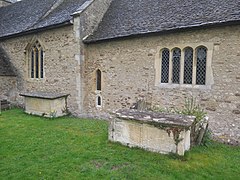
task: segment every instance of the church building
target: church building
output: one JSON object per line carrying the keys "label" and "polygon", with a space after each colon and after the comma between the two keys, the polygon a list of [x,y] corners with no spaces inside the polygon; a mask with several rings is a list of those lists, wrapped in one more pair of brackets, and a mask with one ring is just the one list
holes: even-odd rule
{"label": "church building", "polygon": [[203,1],[195,0],[45,0],[24,0],[13,3],[4,0],[0,0],[0,97],[5,99],[14,104],[24,106],[24,100],[19,94],[23,92],[53,92],[71,94],[68,98],[68,106],[72,114],[79,116],[107,117],[109,113],[118,109],[131,107],[140,100],[146,101],[149,106],[164,109],[179,108],[183,106],[187,98],[194,97],[199,105],[208,113],[211,129],[215,135],[223,139],[240,140],[240,0],[207,0]]}

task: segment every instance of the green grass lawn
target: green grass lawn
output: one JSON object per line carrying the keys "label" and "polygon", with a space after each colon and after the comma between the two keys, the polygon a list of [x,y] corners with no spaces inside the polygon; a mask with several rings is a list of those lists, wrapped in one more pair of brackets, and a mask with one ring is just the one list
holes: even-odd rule
{"label": "green grass lawn", "polygon": [[175,157],[171,155],[164,155],[148,152],[135,148],[131,149],[108,141],[107,134],[108,123],[104,121],[94,120],[88,120],[66,117],[54,119],[49,119],[27,115],[22,110],[16,109],[3,112],[0,116],[0,179],[98,179],[196,179],[240,179],[240,147],[231,147],[213,142],[209,147],[198,147],[193,149],[182,158]]}

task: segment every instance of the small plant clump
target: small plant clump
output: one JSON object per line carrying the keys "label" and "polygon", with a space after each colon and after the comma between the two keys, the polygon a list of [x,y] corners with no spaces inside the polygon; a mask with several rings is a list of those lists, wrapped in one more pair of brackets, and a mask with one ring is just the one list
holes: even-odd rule
{"label": "small plant clump", "polygon": [[185,101],[183,108],[179,109],[180,108],[172,108],[170,109],[166,108],[164,109],[157,106],[152,107],[151,110],[156,112],[167,113],[173,113],[191,116],[195,116],[196,117],[191,128],[191,140],[192,144],[197,145],[206,145],[210,142],[211,138],[211,133],[208,128],[208,117],[206,116],[207,114],[200,106],[200,105],[196,103],[196,98],[192,97],[188,98],[186,98]]}
{"label": "small plant clump", "polygon": [[176,109],[175,112],[179,114],[195,116],[196,118],[195,122],[194,123],[196,124],[204,118],[207,114],[196,102],[196,99],[192,97],[190,98],[186,98],[185,101],[184,107],[181,109]]}

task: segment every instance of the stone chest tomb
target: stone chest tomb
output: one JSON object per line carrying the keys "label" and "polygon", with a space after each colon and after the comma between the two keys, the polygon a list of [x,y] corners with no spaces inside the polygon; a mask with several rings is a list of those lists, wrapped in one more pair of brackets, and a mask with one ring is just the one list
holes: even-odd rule
{"label": "stone chest tomb", "polygon": [[139,147],[150,151],[162,153],[166,154],[169,153],[176,153],[180,155],[184,155],[185,151],[189,150],[191,145],[191,141],[190,137],[191,127],[195,119],[195,116],[188,116],[172,114],[164,114],[160,113],[143,111],[133,110],[119,110],[115,113],[115,117],[111,120],[109,128],[109,141],[119,142],[130,147]]}
{"label": "stone chest tomb", "polygon": [[38,92],[35,92],[31,93],[25,93],[19,94],[25,98],[25,112],[29,114],[32,114],[47,117],[58,117],[63,116],[67,114],[67,98],[69,95],[70,94],[56,93]]}

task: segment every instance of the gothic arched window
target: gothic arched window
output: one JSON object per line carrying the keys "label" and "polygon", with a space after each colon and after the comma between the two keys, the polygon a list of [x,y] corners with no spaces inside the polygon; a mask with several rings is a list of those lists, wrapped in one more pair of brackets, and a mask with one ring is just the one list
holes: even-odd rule
{"label": "gothic arched window", "polygon": [[32,46],[30,50],[29,67],[30,73],[30,78],[36,78],[34,79],[44,78],[44,53],[43,49],[41,45],[37,40]]}

